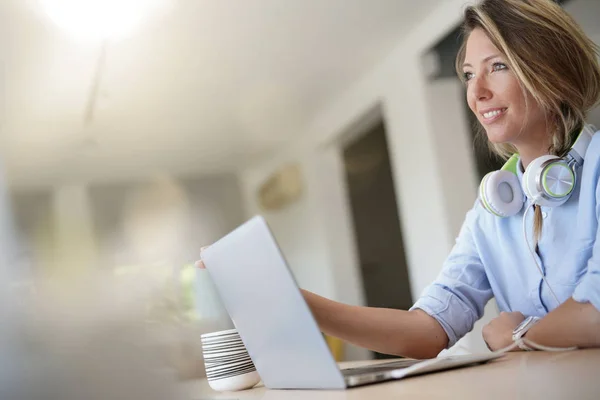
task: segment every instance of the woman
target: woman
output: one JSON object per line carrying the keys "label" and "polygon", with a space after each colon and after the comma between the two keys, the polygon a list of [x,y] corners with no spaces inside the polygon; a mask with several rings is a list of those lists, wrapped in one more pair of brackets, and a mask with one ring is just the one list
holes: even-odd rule
{"label": "woman", "polygon": [[[573,145],[583,128],[586,112],[597,103],[600,91],[600,69],[597,59],[597,48],[566,13],[551,0],[485,0],[479,4],[466,9],[463,27],[465,40],[457,58],[457,71],[465,83],[469,107],[477,117],[493,150],[505,158],[515,154],[506,171],[483,178],[480,199],[468,213],[456,243],[436,281],[428,287],[410,311],[354,306],[338,303],[305,291],[304,295],[321,329],[327,334],[378,352],[417,358],[432,358],[464,336],[482,315],[485,304],[494,296],[502,313],[483,328],[483,337],[491,350],[502,349],[521,336],[541,345],[559,347],[600,347],[600,247],[598,217],[600,213],[600,135],[590,135]],[[548,160],[555,161],[548,170],[545,166]],[[547,155],[568,157],[560,160]],[[523,201],[523,189],[529,196]],[[529,228],[524,237],[522,227]],[[527,213],[533,205],[534,213]]]}

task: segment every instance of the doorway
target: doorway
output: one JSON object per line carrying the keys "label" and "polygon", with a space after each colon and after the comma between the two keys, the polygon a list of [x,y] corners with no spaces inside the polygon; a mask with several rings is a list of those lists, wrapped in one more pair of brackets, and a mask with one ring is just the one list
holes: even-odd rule
{"label": "doorway", "polygon": [[[412,306],[412,297],[398,210],[384,123],[380,122],[353,141],[343,146],[343,157],[348,196],[364,288],[366,306],[402,309],[406,310]],[[390,356],[374,352],[374,358],[390,358]]]}

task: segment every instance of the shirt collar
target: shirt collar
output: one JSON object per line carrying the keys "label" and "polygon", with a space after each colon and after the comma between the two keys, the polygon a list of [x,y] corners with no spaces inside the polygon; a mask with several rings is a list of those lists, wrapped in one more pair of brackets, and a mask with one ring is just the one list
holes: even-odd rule
{"label": "shirt collar", "polygon": [[521,158],[519,156],[516,166],[516,172],[523,194],[525,201],[529,201],[529,199],[524,195],[525,191],[525,187],[523,179],[524,174],[524,170]]}
{"label": "shirt collar", "polygon": [[522,182],[523,177],[524,173],[524,170],[521,158],[519,158],[517,162],[516,169],[517,177],[518,177],[520,182]]}

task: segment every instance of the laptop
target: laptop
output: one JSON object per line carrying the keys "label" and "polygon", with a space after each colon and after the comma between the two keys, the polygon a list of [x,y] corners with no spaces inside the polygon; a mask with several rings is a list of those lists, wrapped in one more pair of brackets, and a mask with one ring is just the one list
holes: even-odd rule
{"label": "laptop", "polygon": [[260,216],[256,216],[237,228],[202,252],[202,259],[227,311],[240,335],[266,387],[272,389],[341,389],[402,378],[442,370],[487,362],[503,355],[493,353],[477,355],[456,356],[426,360],[402,359],[382,364],[350,369],[340,369],[335,361],[317,324],[265,220]]}

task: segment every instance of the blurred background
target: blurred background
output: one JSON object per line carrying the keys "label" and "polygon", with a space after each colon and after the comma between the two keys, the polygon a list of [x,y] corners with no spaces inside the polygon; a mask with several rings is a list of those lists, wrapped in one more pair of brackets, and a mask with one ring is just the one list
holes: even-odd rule
{"label": "blurred background", "polygon": [[[1,79],[0,160],[6,181],[7,214],[4,238],[12,247],[7,262],[10,278],[26,282],[29,276],[67,280],[94,269],[129,277],[144,269],[172,284],[178,318],[197,327],[198,333],[232,326],[206,272],[193,269],[201,246],[210,244],[255,214],[266,217],[300,286],[335,300],[353,304],[407,309],[436,276],[453,244],[466,211],[473,205],[480,177],[501,164],[473,143],[474,124],[466,106],[464,88],[454,73],[454,59],[460,43],[458,28],[465,0],[250,0],[1,0]],[[600,44],[600,1],[570,0],[562,3],[594,41]],[[474,331],[456,345],[470,351],[486,351],[479,330],[497,312],[492,300]],[[385,356],[330,340],[339,361]],[[600,126],[600,110],[595,110],[588,121]]]}

